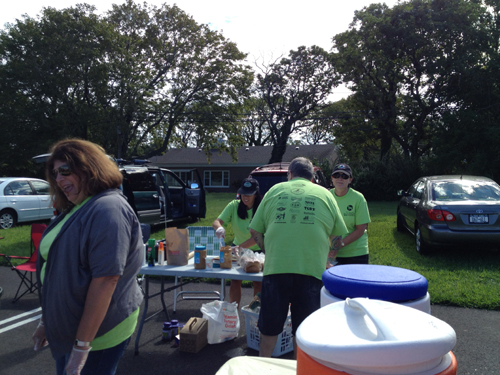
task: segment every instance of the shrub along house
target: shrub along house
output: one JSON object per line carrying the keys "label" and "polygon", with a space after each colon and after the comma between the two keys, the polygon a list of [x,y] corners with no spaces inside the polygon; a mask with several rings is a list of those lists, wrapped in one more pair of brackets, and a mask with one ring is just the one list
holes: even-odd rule
{"label": "shrub along house", "polygon": [[[230,154],[224,152],[220,155],[218,150],[212,150],[210,164],[204,151],[194,148],[169,149],[163,156],[156,156],[149,159],[153,165],[170,169],[187,183],[198,182],[192,170],[197,169],[203,180],[203,184],[207,192],[236,192],[240,185],[242,180],[247,177],[253,169],[268,163],[271,155],[272,146],[250,146],[240,148],[237,152],[238,157],[237,162],[233,161]],[[334,144],[326,145],[310,145],[288,146],[283,158],[283,162],[289,162],[295,158],[300,156],[319,161],[327,160],[330,164],[334,163],[337,157]],[[329,171],[325,171],[325,175],[329,176]]]}

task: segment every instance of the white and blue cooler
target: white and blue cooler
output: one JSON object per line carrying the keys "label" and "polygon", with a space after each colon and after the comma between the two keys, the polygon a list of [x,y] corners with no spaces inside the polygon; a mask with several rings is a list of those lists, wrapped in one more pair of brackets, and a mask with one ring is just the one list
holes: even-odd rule
{"label": "white and blue cooler", "polygon": [[365,298],[374,299],[391,302],[414,308],[423,312],[430,313],[430,296],[428,292],[428,283],[425,277],[414,271],[397,267],[378,265],[353,264],[332,267],[328,269],[323,273],[322,278],[324,286],[321,291],[321,305],[322,307],[335,302],[343,301],[347,298]]}

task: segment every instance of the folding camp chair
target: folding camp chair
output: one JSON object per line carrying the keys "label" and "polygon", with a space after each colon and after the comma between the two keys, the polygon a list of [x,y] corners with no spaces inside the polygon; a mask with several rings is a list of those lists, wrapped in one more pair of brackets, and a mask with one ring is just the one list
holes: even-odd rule
{"label": "folding camp chair", "polygon": [[[4,254],[0,254],[6,258],[12,270],[16,271],[21,279],[21,281],[13,301],[14,303],[26,294],[35,292],[38,288],[37,282],[35,277],[36,267],[36,262],[39,251],[39,247],[43,232],[48,225],[43,224],[32,224],[31,231],[31,257],[15,256],[9,256]],[[26,262],[16,266],[12,262],[13,259],[23,259],[27,260]],[[23,285],[27,288],[22,294],[19,294]]]}

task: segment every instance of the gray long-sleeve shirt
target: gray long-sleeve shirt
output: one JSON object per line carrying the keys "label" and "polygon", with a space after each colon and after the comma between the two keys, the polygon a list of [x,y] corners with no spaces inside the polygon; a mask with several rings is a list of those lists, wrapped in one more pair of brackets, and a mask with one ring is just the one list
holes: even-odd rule
{"label": "gray long-sleeve shirt", "polygon": [[[125,319],[138,308],[144,298],[136,282],[136,276],[141,266],[143,247],[140,226],[137,218],[124,197],[118,190],[112,188],[93,197],[69,217],[52,243],[46,261],[45,275],[40,295],[47,339],[54,358],[71,352],[80,320],[82,316],[89,286],[93,278],[120,275],[117,285],[105,317],[97,333],[96,338],[103,335]],[[45,235],[64,217],[63,213],[46,228]],[[38,282],[40,286],[40,272],[43,262],[42,258],[38,256],[37,269]]]}

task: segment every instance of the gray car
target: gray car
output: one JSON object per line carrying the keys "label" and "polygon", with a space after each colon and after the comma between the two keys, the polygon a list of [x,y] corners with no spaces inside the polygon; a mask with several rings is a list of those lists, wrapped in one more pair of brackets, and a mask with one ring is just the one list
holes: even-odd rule
{"label": "gray car", "polygon": [[408,230],[415,236],[416,250],[422,254],[429,252],[435,246],[466,245],[476,245],[500,247],[500,186],[494,181],[485,177],[458,175],[444,175],[423,177],[414,182],[408,190],[401,190],[397,193],[401,197],[397,210],[397,230],[401,232]]}
{"label": "gray car", "polygon": [[49,184],[44,180],[33,178],[8,178],[0,177],[0,228],[4,229],[8,229],[20,222],[43,220],[51,219],[54,215],[54,210],[49,192]]}

